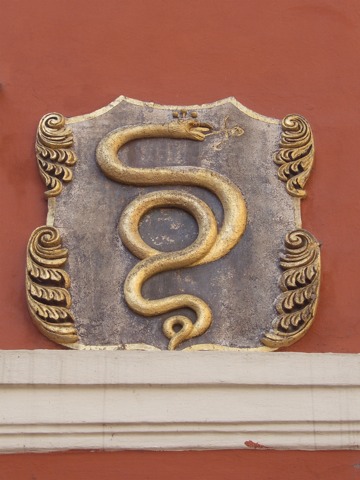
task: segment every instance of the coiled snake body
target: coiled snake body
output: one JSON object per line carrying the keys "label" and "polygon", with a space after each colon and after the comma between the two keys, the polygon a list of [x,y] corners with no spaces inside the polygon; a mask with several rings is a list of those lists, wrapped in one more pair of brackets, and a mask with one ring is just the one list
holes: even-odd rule
{"label": "coiled snake body", "polygon": [[[128,274],[124,287],[125,299],[130,308],[137,313],[144,316],[156,316],[181,308],[191,308],[198,316],[194,324],[188,317],[181,315],[173,315],[163,323],[163,332],[169,340],[168,349],[173,350],[181,343],[204,333],[211,326],[212,316],[210,308],[203,300],[193,295],[185,294],[175,295],[159,299],[150,300],[142,297],[142,285],[155,274],[168,270],[199,265],[214,261],[226,255],[238,242],[245,231],[247,215],[245,201],[238,187],[226,177],[214,171],[198,167],[176,167],[134,168],[126,166],[118,157],[118,152],[123,145],[135,139],[148,138],[173,138],[203,141],[210,129],[209,125],[193,120],[178,120],[165,124],[151,124],[117,129],[111,132],[100,141],[96,153],[98,165],[107,177],[119,183],[137,186],[182,185],[201,187],[208,189],[218,197],[224,210],[224,219],[219,232],[213,212],[205,203],[196,197],[185,192],[173,190],[164,190],[139,196],[126,207],[120,218],[119,227],[120,237],[129,250],[141,260]],[[163,207],[176,207],[187,211],[195,217],[199,227],[198,237],[191,245],[179,251],[171,252],[161,252],[147,245],[142,239],[139,233],[139,223],[143,215],[151,209]]]}

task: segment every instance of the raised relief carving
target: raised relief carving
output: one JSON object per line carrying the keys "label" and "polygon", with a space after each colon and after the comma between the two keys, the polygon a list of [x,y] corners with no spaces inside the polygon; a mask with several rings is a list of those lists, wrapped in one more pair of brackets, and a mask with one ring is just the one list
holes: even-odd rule
{"label": "raised relief carving", "polygon": [[[186,120],[182,114],[182,118],[166,124],[151,124],[116,130],[107,135],[100,143],[97,149],[97,161],[101,169],[108,178],[122,184],[139,186],[186,185],[206,188],[216,195],[222,205],[224,212],[223,223],[218,233],[217,223],[212,211],[205,203],[196,197],[179,190],[164,190],[143,195],[132,201],[123,212],[119,225],[120,237],[129,250],[142,261],[133,268],[126,278],[124,289],[125,299],[129,307],[138,314],[150,317],[167,313],[180,308],[189,308],[194,311],[197,317],[194,323],[185,315],[175,315],[168,318],[163,325],[163,332],[169,340],[168,349],[173,350],[182,342],[201,335],[210,327],[212,320],[211,309],[203,300],[193,295],[182,294],[155,300],[145,299],[142,294],[143,284],[153,276],[162,272],[212,262],[224,256],[238,243],[246,228],[246,205],[240,189],[226,177],[216,172],[197,167],[145,168],[135,168],[126,166],[118,157],[119,150],[128,142],[145,138],[168,138],[204,141],[211,128],[208,124],[192,119]],[[151,247],[144,242],[139,233],[139,221],[149,210],[164,207],[179,208],[187,211],[196,219],[199,229],[199,234],[195,242],[183,250],[165,253]]]}
{"label": "raised relief carving", "polygon": [[231,128],[229,125],[230,121],[227,115],[223,120],[222,124],[218,130],[207,134],[208,137],[212,135],[221,135],[222,139],[218,142],[213,145],[213,149],[216,151],[220,151],[223,147],[230,137],[239,137],[244,134],[244,130],[240,126],[235,124]]}
{"label": "raised relief carving", "polygon": [[304,187],[308,179],[313,165],[314,155],[314,145],[312,132],[310,126],[303,116],[292,114],[286,116],[282,122],[282,132],[280,144],[280,148],[276,154],[274,160],[277,165],[279,165],[278,174],[279,179],[286,183],[286,190],[291,196],[302,198],[306,196],[306,192]]}
{"label": "raised relief carving", "polygon": [[44,116],[39,123],[36,142],[36,155],[40,174],[47,188],[45,194],[46,198],[58,196],[62,190],[62,184],[71,181],[73,174],[71,169],[77,160],[72,148],[73,144],[73,136],[71,131],[65,124],[65,120],[64,116],[58,113],[51,113]]}
{"label": "raised relief carving", "polygon": [[265,335],[262,341],[266,346],[277,348],[288,346],[300,339],[309,329],[314,319],[318,300],[320,284],[320,246],[314,236],[305,230],[299,229],[288,234],[285,239],[286,253],[281,256],[280,265],[284,271],[281,277],[280,286],[283,293],[276,299],[276,308],[278,316],[273,323],[273,329]]}
{"label": "raised relief carving", "polygon": [[[73,316],[70,310],[71,302],[70,289],[70,278],[64,267],[68,258],[68,250],[62,246],[62,242],[59,230],[50,225],[37,228],[31,235],[27,249],[26,288],[28,306],[32,319],[39,330],[52,341],[69,346],[79,340]],[[45,196],[50,199],[57,196],[62,192],[63,184],[71,181],[73,176],[71,168],[78,161],[72,148],[73,144],[73,136],[71,130],[65,124],[65,117],[58,113],[51,113],[44,116],[39,123],[36,140],[36,156],[40,174],[47,188]]]}
{"label": "raised relief carving", "polygon": [[70,310],[71,304],[71,297],[69,292],[70,284],[69,274],[63,269],[68,257],[68,250],[63,248],[59,230],[53,227],[42,226],[36,229],[31,236],[28,245],[27,253],[26,286],[28,306],[34,323],[45,336],[57,343],[69,345],[78,340],[77,330],[74,325],[74,319]]}
{"label": "raised relief carving", "polygon": [[[313,165],[314,145],[311,130],[305,118],[290,114],[281,121],[251,112],[233,98],[194,107],[166,107],[121,97],[107,107],[91,114],[67,119],[59,114],[48,114],[40,121],[36,142],[36,156],[41,175],[46,185],[49,208],[48,224],[35,230],[30,238],[27,254],[26,287],[28,306],[35,325],[51,340],[74,349],[180,350],[248,350],[269,351],[290,345],[306,334],[314,319],[320,287],[320,247],[315,238],[301,227],[300,199],[305,196],[305,185]],[[171,234],[174,247],[170,252],[165,240]],[[285,239],[285,253],[279,257]],[[62,188],[72,180],[71,188]],[[279,168],[276,177],[274,161]],[[286,190],[278,180],[286,182]]]}

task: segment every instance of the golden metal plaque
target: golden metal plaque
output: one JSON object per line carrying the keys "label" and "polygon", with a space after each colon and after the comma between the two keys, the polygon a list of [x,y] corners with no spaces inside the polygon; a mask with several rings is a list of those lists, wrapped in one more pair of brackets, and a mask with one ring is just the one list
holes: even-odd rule
{"label": "golden metal plaque", "polygon": [[120,97],[108,106],[91,114],[70,118],[52,112],[40,120],[36,143],[36,155],[40,173],[45,183],[48,202],[48,223],[33,232],[28,244],[26,282],[28,306],[36,326],[51,340],[74,349],[205,350],[272,350],[290,345],[303,336],[313,322],[318,299],[320,280],[320,253],[318,241],[301,226],[300,199],[305,196],[305,186],[314,160],[314,143],[309,123],[300,115],[289,115],[281,121],[254,113],[232,98],[205,105],[186,107],[163,106]]}

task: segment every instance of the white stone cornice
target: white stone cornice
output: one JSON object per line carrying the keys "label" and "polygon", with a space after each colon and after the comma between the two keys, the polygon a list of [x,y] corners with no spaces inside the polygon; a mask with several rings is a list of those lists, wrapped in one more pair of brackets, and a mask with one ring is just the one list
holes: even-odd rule
{"label": "white stone cornice", "polygon": [[360,355],[343,354],[202,352],[48,351],[0,351],[0,452],[39,451],[52,451],[68,449],[211,449],[234,448],[321,449],[354,449],[360,446]]}

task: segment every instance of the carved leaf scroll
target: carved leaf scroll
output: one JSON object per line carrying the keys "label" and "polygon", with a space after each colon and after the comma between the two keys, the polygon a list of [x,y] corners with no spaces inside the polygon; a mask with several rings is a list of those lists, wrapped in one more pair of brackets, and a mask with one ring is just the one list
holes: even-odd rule
{"label": "carved leaf scroll", "polygon": [[282,132],[280,144],[280,148],[275,155],[274,162],[279,165],[278,174],[279,179],[286,183],[286,190],[291,196],[302,198],[306,196],[306,192],[304,187],[308,179],[313,165],[314,157],[314,145],[312,132],[310,126],[304,117],[292,114],[285,117],[282,122]]}
{"label": "carved leaf scroll", "polygon": [[66,263],[68,255],[68,250],[62,247],[62,243],[59,231],[53,227],[42,226],[36,229],[30,237],[27,254],[26,284],[28,307],[31,315],[36,325],[45,336],[58,343],[69,344],[76,342],[78,338],[77,331],[74,325],[74,319],[70,310],[71,298],[69,291],[70,279],[66,271],[62,268]]}
{"label": "carved leaf scroll", "polygon": [[65,126],[65,117],[58,113],[51,113],[44,116],[39,123],[36,142],[36,155],[41,177],[42,177],[48,190],[44,193],[46,197],[53,197],[59,195],[62,190],[62,184],[71,181],[73,174],[71,168],[77,161],[75,154],[71,147],[73,146],[73,135],[70,129]]}
{"label": "carved leaf scroll", "polygon": [[305,230],[299,229],[287,234],[285,241],[286,253],[281,257],[280,265],[284,271],[281,277],[280,286],[283,293],[276,299],[276,308],[278,315],[273,324],[273,329],[263,337],[262,342],[265,346],[278,348],[288,346],[300,339],[310,327],[314,318],[318,301],[320,282],[320,246],[314,236]]}

